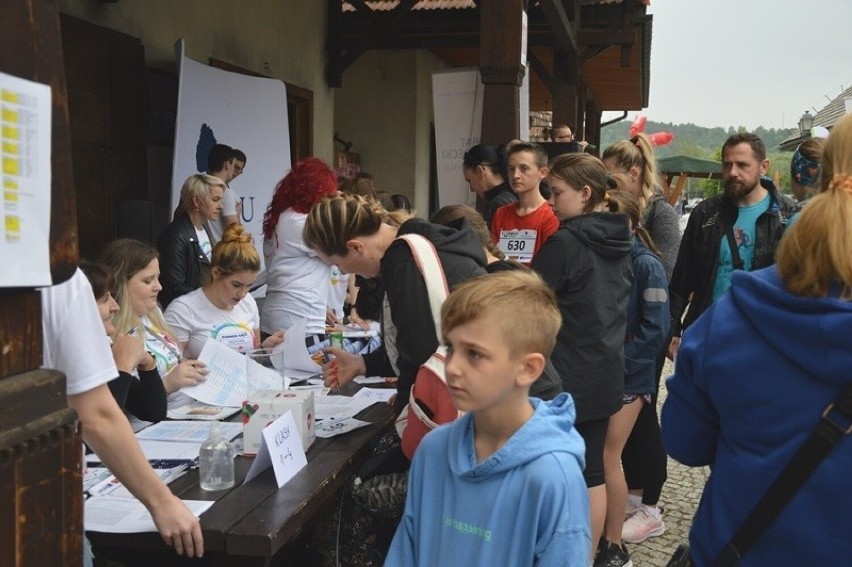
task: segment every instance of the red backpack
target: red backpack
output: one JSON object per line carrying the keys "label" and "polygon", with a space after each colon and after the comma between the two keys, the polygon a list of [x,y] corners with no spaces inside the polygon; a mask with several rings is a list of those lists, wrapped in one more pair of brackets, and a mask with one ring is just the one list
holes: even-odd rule
{"label": "red backpack", "polygon": [[453,421],[463,414],[454,407],[446,382],[445,375],[446,348],[442,345],[441,318],[441,307],[448,294],[448,287],[437,252],[431,241],[418,234],[407,234],[399,237],[407,242],[426,285],[437,336],[439,347],[420,367],[410,391],[409,402],[397,419],[396,427],[401,439],[401,446],[405,455],[411,460],[415,450],[424,436],[439,425]]}

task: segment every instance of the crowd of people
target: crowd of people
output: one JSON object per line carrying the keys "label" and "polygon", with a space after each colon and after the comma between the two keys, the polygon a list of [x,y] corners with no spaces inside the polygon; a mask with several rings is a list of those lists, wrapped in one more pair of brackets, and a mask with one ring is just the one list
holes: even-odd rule
{"label": "crowd of people", "polygon": [[[847,437],[747,547],[735,536],[760,498],[831,406],[848,380],[843,371],[849,351],[841,346],[852,315],[852,117],[845,117],[824,142],[802,144],[791,165],[798,203],[771,184],[764,143],[752,133],[733,134],[722,147],[723,192],[696,206],[681,237],[678,216],[659,185],[652,143],[643,133],[612,145],[595,158],[586,144],[550,159],[540,144],[516,141],[506,146],[476,145],[464,155],[462,175],[479,201],[479,210],[460,204],[442,208],[428,221],[418,217],[406,200],[383,200],[369,176],[341,181],[321,159],[299,160],[274,188],[263,222],[263,242],[256,245],[239,220],[239,199],[229,185],[245,168],[246,154],[222,144],[210,150],[208,173],[191,174],[182,185],[179,207],[154,246],[127,238],[113,242],[68,283],[45,290],[45,364],[67,371],[71,404],[80,411],[86,441],[150,510],[166,543],[191,556],[204,553],[198,522],[156,479],[132,439],[132,428],[188,401],[181,389],[204,381],[208,370],[197,358],[207,340],[217,340],[240,352],[277,345],[294,322],[305,319],[305,346],[334,356],[322,369],[326,386],[342,386],[358,375],[395,377],[394,410],[403,412],[420,367],[443,343],[447,389],[462,417],[426,436],[411,460],[405,507],[396,530],[366,540],[373,554],[365,564],[409,565],[472,564],[632,566],[628,548],[666,530],[659,502],[665,485],[667,454],[691,466],[713,465],[690,538],[694,566],[710,565],[729,546],[740,546],[741,565],[830,563],[847,543],[840,530],[851,518],[841,472],[851,464]],[[450,293],[436,321],[422,271],[403,235],[418,235],[432,243]],[[98,322],[95,357],[82,369],[65,343],[50,340],[62,332],[71,294],[76,298],[75,316]],[[381,346],[364,350],[328,345],[326,328],[347,321],[367,325],[370,320],[381,322]],[[677,360],[660,423],[656,406],[665,358]],[[260,308],[250,293],[261,267],[260,248],[264,256],[269,291]],[[574,141],[569,127],[559,124],[557,143]],[[837,402],[843,424],[852,419],[850,405]]]}

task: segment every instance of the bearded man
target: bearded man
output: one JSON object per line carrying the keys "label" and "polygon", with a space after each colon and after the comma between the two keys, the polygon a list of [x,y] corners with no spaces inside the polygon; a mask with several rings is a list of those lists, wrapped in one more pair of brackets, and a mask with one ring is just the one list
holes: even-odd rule
{"label": "bearded man", "polygon": [[733,271],[739,269],[749,271],[773,265],[775,250],[789,219],[798,209],[793,200],[781,194],[766,175],[770,164],[763,141],[752,133],[739,133],[728,137],[722,148],[722,175],[724,193],[705,200],[694,208],[682,238],[678,256],[669,287],[673,337],[668,353],[673,358],[679,346],[681,333],[711,304],[729,289]]}

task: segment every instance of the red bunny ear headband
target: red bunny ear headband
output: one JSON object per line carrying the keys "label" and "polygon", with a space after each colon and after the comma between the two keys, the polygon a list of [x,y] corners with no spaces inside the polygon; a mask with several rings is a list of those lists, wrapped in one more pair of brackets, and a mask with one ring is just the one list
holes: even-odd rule
{"label": "red bunny ear headband", "polygon": [[[630,141],[634,144],[636,144],[638,140],[638,134],[643,132],[647,119],[644,115],[637,115],[630,127],[629,132]],[[663,146],[673,141],[675,136],[672,132],[656,132],[647,135],[651,145],[656,147]]]}

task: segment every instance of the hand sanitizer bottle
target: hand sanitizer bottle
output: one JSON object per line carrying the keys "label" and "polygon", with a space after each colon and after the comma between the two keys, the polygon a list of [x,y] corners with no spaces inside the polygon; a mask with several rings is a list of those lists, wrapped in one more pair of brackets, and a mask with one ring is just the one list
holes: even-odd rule
{"label": "hand sanitizer bottle", "polygon": [[202,489],[210,491],[223,490],[234,486],[234,457],[232,449],[228,441],[222,437],[219,421],[215,420],[211,422],[209,438],[201,445],[199,453],[199,469],[200,485]]}

